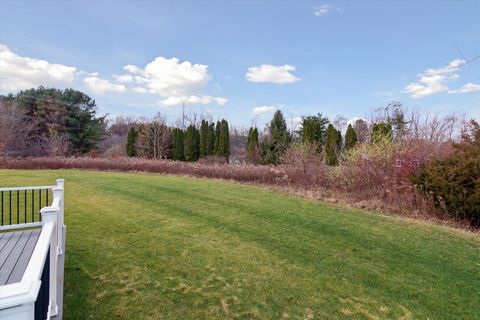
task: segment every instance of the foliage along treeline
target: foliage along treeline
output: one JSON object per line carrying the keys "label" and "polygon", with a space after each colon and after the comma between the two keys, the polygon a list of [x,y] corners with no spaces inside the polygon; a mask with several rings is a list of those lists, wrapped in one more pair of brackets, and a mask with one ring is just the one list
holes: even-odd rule
{"label": "foliage along treeline", "polygon": [[172,160],[193,162],[203,158],[214,156],[224,159],[228,162],[230,155],[230,151],[229,126],[227,121],[223,119],[215,124],[202,119],[199,129],[195,124],[190,124],[185,130],[177,127],[168,127],[161,116],[157,116],[152,121],[143,123],[137,129],[130,127],[128,134],[126,148],[127,155],[131,157],[141,157],[151,159],[172,159]]}
{"label": "foliage along treeline", "polygon": [[462,141],[458,143],[453,143],[453,152],[449,155],[445,157],[433,160],[424,164],[420,173],[412,176],[412,182],[419,187],[422,192],[433,201],[436,206],[442,209],[455,218],[459,220],[468,220],[472,226],[480,227],[480,125],[475,121],[471,119],[470,126],[470,130],[463,134]]}
{"label": "foliage along treeline", "polygon": [[[352,125],[348,125],[344,143],[341,130],[335,128],[333,124],[325,117],[321,115],[303,117],[299,130],[293,136],[287,128],[285,119],[281,111],[277,110],[268,126],[268,130],[260,141],[259,133],[257,127],[251,127],[248,132],[246,147],[246,158],[248,162],[256,164],[260,163],[276,165],[282,163],[284,154],[292,144],[299,143],[308,146],[313,146],[313,149],[318,156],[325,155],[325,163],[333,166],[338,164],[342,153],[352,149],[358,142],[357,134]],[[362,119],[359,124],[363,124]]]}
{"label": "foliage along treeline", "polygon": [[96,148],[101,141],[105,133],[105,117],[97,117],[97,103],[84,93],[71,89],[62,90],[58,89],[39,87],[40,88],[21,91],[16,94],[0,95],[0,141],[0,154],[12,156],[77,155],[87,153]]}

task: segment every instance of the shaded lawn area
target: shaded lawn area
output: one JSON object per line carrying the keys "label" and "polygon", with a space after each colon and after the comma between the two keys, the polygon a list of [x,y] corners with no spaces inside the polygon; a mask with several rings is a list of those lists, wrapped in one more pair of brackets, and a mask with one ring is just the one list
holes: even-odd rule
{"label": "shaded lawn area", "polygon": [[67,241],[64,319],[71,319],[314,319],[480,319],[480,236],[446,227],[392,217],[288,196],[254,187],[225,182],[181,177],[140,174],[66,170],[38,171],[0,170],[0,186],[53,184],[56,178],[66,178],[66,209]]}

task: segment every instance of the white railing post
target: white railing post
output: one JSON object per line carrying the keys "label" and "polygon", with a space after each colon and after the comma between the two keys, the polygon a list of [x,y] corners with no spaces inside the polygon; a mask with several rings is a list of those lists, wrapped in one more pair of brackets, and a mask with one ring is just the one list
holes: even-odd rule
{"label": "white railing post", "polygon": [[51,206],[42,208],[41,211],[42,219],[42,223],[54,222],[54,232],[52,233],[50,245],[50,290],[49,294],[50,308],[49,312],[50,316],[58,315],[57,294],[57,286],[58,264],[58,256],[64,253],[64,183],[64,179],[58,179],[56,187],[52,189],[53,195],[53,201]]}
{"label": "white railing post", "polygon": [[[57,184],[57,188],[56,188],[52,191],[54,192],[56,191],[60,199],[60,201],[59,205],[60,211],[58,214],[58,218],[57,220],[58,224],[57,228],[58,240],[58,244],[59,254],[63,254],[65,250],[65,231],[66,227],[64,223],[64,179],[58,179],[56,180]],[[55,199],[55,195],[54,193],[54,197]]]}

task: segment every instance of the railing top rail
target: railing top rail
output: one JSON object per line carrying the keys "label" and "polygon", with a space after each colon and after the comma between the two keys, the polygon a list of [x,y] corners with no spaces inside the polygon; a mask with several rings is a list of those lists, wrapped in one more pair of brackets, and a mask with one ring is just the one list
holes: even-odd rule
{"label": "railing top rail", "polygon": [[52,186],[40,186],[22,187],[12,187],[0,188],[0,191],[15,191],[34,190],[41,190],[58,188],[57,184]]}

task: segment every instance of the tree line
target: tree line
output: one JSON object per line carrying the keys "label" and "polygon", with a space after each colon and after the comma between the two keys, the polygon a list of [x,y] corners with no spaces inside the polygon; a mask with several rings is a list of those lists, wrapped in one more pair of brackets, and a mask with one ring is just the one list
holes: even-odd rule
{"label": "tree line", "polygon": [[393,126],[400,127],[401,123],[405,122],[404,116],[399,116],[395,119],[374,123],[370,131],[367,123],[361,119],[356,120],[353,125],[348,124],[345,134],[325,117],[320,113],[316,115],[303,117],[298,130],[292,132],[288,129],[285,119],[281,110],[277,110],[269,123],[267,128],[261,137],[257,127],[252,127],[248,130],[246,146],[245,146],[247,162],[258,164],[268,164],[277,165],[282,163],[282,157],[288,148],[296,144],[300,144],[312,146],[311,150],[319,156],[323,156],[326,164],[332,166],[338,165],[342,155],[351,150],[360,142],[364,143],[368,142],[375,143],[383,139],[393,139]]}
{"label": "tree line", "polygon": [[106,125],[104,116],[97,116],[97,106],[95,101],[82,92],[71,89],[62,90],[58,89],[39,87],[40,88],[21,91],[16,94],[0,95],[0,155],[16,157],[20,156],[77,155],[88,153],[97,148],[105,134]]}
{"label": "tree line", "polygon": [[200,159],[210,157],[217,157],[228,163],[230,155],[230,140],[229,125],[227,120],[223,119],[214,123],[203,119],[198,127],[194,122],[184,129],[177,127],[168,127],[165,120],[158,114],[152,121],[143,123],[138,126],[138,129],[133,126],[129,129],[127,138],[126,149],[127,155],[131,157],[139,157],[153,159],[170,159],[180,161],[194,162]]}

